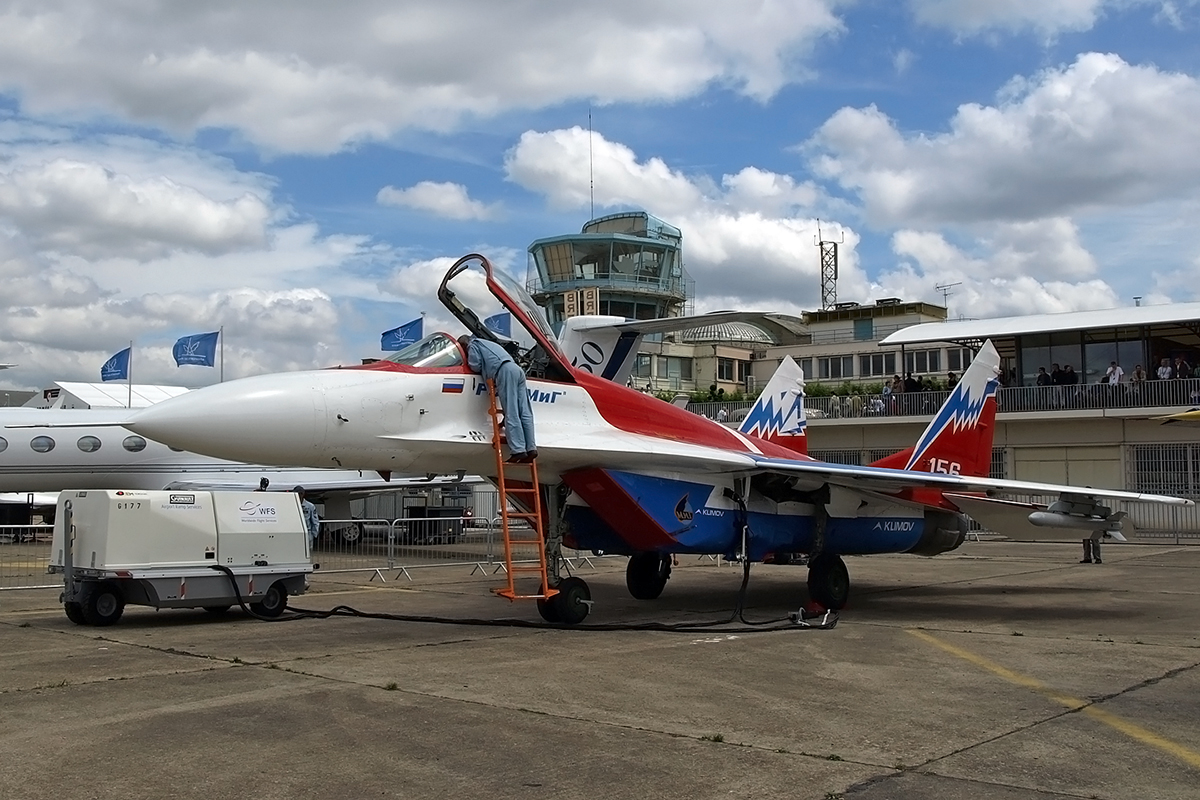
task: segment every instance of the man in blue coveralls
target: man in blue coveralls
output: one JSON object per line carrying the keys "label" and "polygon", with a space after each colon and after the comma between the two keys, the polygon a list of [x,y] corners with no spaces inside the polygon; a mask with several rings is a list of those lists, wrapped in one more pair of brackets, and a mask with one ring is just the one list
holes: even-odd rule
{"label": "man in blue coveralls", "polygon": [[512,455],[510,460],[516,462],[529,462],[537,457],[534,432],[534,421],[524,372],[503,347],[493,341],[465,335],[458,339],[467,353],[467,367],[485,379],[494,381],[504,415],[505,434]]}

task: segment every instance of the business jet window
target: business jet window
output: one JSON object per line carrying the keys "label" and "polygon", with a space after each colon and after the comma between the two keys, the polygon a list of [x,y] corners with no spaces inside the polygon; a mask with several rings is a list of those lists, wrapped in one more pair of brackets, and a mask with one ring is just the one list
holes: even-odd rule
{"label": "business jet window", "polygon": [[385,360],[395,363],[418,367],[435,368],[453,367],[462,363],[462,354],[455,340],[448,335],[440,332],[430,335],[388,356]]}
{"label": "business jet window", "polygon": [[80,450],[88,453],[98,451],[101,447],[101,440],[94,436],[83,436],[78,440],[77,445]]}
{"label": "business jet window", "polygon": [[54,449],[56,443],[50,436],[38,436],[31,439],[30,446],[35,452],[44,453],[49,452]]}
{"label": "business jet window", "polygon": [[127,437],[123,440],[122,445],[127,451],[134,452],[139,452],[145,449],[147,445],[147,443],[145,439],[139,436],[132,435]]}
{"label": "business jet window", "polygon": [[6,450],[8,446],[8,443],[6,439],[0,436],[0,453]]}

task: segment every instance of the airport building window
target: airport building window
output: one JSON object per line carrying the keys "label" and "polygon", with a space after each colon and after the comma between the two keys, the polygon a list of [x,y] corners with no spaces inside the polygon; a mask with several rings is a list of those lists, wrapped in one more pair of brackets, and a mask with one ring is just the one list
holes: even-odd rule
{"label": "airport building window", "polygon": [[6,439],[0,436],[0,453],[6,450],[8,446],[8,443]]}
{"label": "airport building window", "polygon": [[139,436],[132,435],[127,437],[123,440],[122,445],[127,451],[134,452],[139,452],[145,449],[147,445],[147,443],[145,439]]}
{"label": "airport building window", "polygon": [[718,358],[717,365],[717,379],[720,381],[733,381],[735,372],[735,360],[726,358]]}
{"label": "airport building window", "polygon": [[854,377],[853,366],[853,356],[836,356],[838,357],[818,358],[819,379],[842,379]]}
{"label": "airport building window", "polygon": [[100,439],[94,436],[83,436],[78,440],[77,445],[82,452],[94,452],[100,449],[102,444]]}
{"label": "airport building window", "polygon": [[936,373],[941,371],[940,362],[941,350],[920,350],[918,351],[911,351],[905,354],[905,371],[918,374]]}
{"label": "airport building window", "polygon": [[663,377],[689,381],[693,379],[693,362],[691,358],[671,356],[660,356],[659,371],[659,378]]}
{"label": "airport building window", "polygon": [[896,353],[875,353],[859,355],[860,377],[885,376],[889,377],[895,373]]}
{"label": "airport building window", "polygon": [[636,356],[632,374],[636,377],[643,378],[647,378],[651,377],[652,361],[651,363],[652,355],[644,353],[638,353]]}
{"label": "airport building window", "polygon": [[810,379],[814,376],[813,367],[813,358],[801,358],[800,363],[801,369],[806,379]]}
{"label": "airport building window", "polygon": [[973,359],[973,354],[971,350],[967,348],[950,348],[946,351],[947,357],[947,369],[957,373],[963,371],[969,366]]}
{"label": "airport building window", "polygon": [[49,452],[53,450],[56,444],[53,438],[46,436],[38,436],[31,439],[30,446],[35,452],[44,453]]}

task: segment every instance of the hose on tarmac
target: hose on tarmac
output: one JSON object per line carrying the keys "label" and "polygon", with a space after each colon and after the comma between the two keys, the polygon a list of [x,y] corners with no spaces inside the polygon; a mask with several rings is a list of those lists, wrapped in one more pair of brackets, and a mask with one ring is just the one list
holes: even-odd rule
{"label": "hose on tarmac", "polygon": [[[704,633],[741,634],[804,630],[829,630],[836,626],[839,618],[838,612],[830,610],[811,618],[800,612],[776,619],[761,621],[748,621],[744,614],[745,600],[749,582],[751,561],[746,560],[743,566],[743,575],[733,610],[727,618],[709,621],[672,623],[658,622],[572,624],[543,622],[514,618],[463,618],[362,611],[349,606],[339,605],[327,610],[292,608],[285,615],[267,616],[256,612],[244,601],[232,570],[222,565],[210,565],[213,569],[223,572],[229,578],[238,604],[248,615],[266,622],[286,622],[304,619],[327,619],[333,617],[348,617],[431,624],[587,631],[646,631],[680,633]],[[738,627],[732,627],[738,620],[743,624]]]}

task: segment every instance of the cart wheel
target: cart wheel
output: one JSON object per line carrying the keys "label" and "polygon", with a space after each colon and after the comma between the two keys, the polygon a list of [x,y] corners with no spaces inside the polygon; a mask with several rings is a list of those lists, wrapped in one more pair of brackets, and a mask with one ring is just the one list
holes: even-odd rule
{"label": "cart wheel", "polygon": [[204,606],[203,610],[209,614],[215,616],[220,616],[228,612],[232,605],[214,605],[212,606]]}
{"label": "cart wheel", "polygon": [[111,582],[99,582],[86,588],[80,601],[81,611],[85,624],[97,626],[107,626],[116,623],[122,616],[125,604],[122,594],[118,586]]}
{"label": "cart wheel", "polygon": [[77,602],[65,602],[64,607],[67,618],[72,622],[78,625],[83,625],[87,624],[83,614],[82,605]]}
{"label": "cart wheel", "polygon": [[250,609],[259,616],[274,618],[280,616],[287,607],[287,590],[281,582],[276,582],[270,586],[260,602],[250,604]]}

